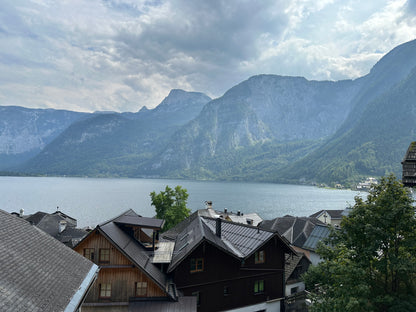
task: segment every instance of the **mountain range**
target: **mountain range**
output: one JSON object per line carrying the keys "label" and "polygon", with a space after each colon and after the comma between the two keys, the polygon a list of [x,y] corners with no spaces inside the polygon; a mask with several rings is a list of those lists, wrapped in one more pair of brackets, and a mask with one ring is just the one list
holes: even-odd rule
{"label": "mountain range", "polygon": [[34,110],[18,107],[0,106],[0,170],[28,174],[90,176],[156,177],[300,183],[322,182],[351,184],[367,176],[381,176],[392,172],[399,176],[401,172],[401,161],[410,142],[414,140],[416,128],[416,40],[398,46],[382,58],[367,75],[354,80],[332,81],[309,81],[304,78],[273,75],[256,75],[230,89],[221,97],[212,99],[202,93],[174,90],[154,109],[143,108],[135,113],[82,113],[54,110]]}

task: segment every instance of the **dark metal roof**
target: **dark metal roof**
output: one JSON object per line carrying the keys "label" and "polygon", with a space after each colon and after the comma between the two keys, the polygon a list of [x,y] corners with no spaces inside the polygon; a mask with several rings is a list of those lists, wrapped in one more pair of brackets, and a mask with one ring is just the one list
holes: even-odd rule
{"label": "dark metal roof", "polygon": [[322,240],[328,237],[330,233],[330,229],[327,226],[323,225],[316,225],[314,229],[302,247],[303,248],[309,250],[315,251],[316,248],[318,243]]}
{"label": "dark metal roof", "polygon": [[163,226],[164,222],[165,221],[160,219],[143,217],[137,214],[132,210],[130,209],[118,217],[115,218],[110,221],[117,223],[138,226],[146,228],[161,229]]}
{"label": "dark metal roof", "polygon": [[97,266],[85,258],[29,223],[25,220],[0,210],[0,283],[1,287],[0,296],[0,311],[63,311],[67,309],[72,312],[77,309],[78,299],[80,300],[93,281],[98,270]]}
{"label": "dark metal roof", "polygon": [[[232,256],[240,259],[244,259],[250,256],[273,237],[277,236],[287,248],[287,252],[292,253],[296,253],[289,246],[287,241],[281,237],[278,233],[275,233],[255,227],[223,220],[203,217],[196,215],[189,219],[186,227],[182,225],[183,229],[181,233],[176,236],[175,246],[171,263],[167,271],[170,272],[197,247],[204,241],[208,242]],[[221,237],[216,235],[216,224],[217,220],[221,220]]]}
{"label": "dark metal roof", "polygon": [[169,283],[165,275],[152,263],[148,253],[135,239],[128,235],[113,222],[107,222],[106,224],[97,226],[98,230],[113,243],[113,245],[129,259],[149,277],[171,296],[172,298],[176,298],[174,294],[166,290]]}
{"label": "dark metal roof", "polygon": [[287,239],[291,244],[298,247],[302,247],[305,242],[317,224],[324,225],[323,223],[314,217],[296,217],[287,215],[283,217],[279,217],[272,220],[266,220],[260,223],[259,227],[272,231],[277,231],[281,235]]}
{"label": "dark metal roof", "polygon": [[179,297],[178,302],[166,301],[142,301],[130,302],[128,310],[130,312],[170,312],[197,312],[197,299],[194,295],[194,297]]}

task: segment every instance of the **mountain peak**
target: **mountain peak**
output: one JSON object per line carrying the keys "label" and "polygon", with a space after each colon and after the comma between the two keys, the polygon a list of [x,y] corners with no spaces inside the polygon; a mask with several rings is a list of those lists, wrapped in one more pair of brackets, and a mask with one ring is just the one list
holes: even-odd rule
{"label": "mountain peak", "polygon": [[190,106],[199,106],[202,110],[202,106],[211,100],[208,96],[202,93],[198,92],[189,92],[179,89],[172,89],[169,94],[155,109],[155,111],[162,112],[172,112],[184,109]]}

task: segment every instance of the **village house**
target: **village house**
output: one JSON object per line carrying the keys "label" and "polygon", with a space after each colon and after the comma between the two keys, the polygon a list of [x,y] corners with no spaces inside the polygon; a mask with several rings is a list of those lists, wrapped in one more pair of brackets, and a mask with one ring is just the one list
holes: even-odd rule
{"label": "village house", "polygon": [[198,311],[283,311],[285,286],[284,268],[286,256],[297,253],[290,247],[288,242],[277,233],[258,228],[253,226],[232,222],[218,218],[203,217],[196,212],[173,229],[163,234],[164,239],[171,240],[174,244],[172,258],[166,272],[171,275],[177,289],[185,295],[197,297]]}
{"label": "village house", "polygon": [[411,142],[406,152],[403,160],[401,164],[402,164],[402,181],[403,185],[408,187],[412,187],[416,186],[416,142]]}
{"label": "village house", "polygon": [[315,218],[322,222],[322,223],[331,225],[335,227],[339,227],[343,216],[345,215],[345,210],[321,210],[309,216],[312,218]]}
{"label": "village house", "polygon": [[207,217],[216,218],[222,218],[222,219],[238,223],[252,225],[256,226],[264,220],[255,212],[250,213],[244,213],[240,211],[234,212],[230,211],[226,208],[220,211],[218,210],[214,210],[212,201],[206,201],[206,208],[197,210],[198,215]]}
{"label": "village house", "polygon": [[305,285],[302,279],[302,275],[308,270],[311,263],[309,259],[306,255],[302,253],[298,253],[298,255],[292,255],[286,259],[285,274],[286,287],[285,290],[285,312],[294,312],[307,311],[305,299],[306,299],[305,289]]}
{"label": "village house", "polygon": [[133,210],[129,210],[119,216],[99,225],[73,249],[100,266],[100,272],[96,281],[82,306],[82,311],[156,311],[171,311],[168,309],[176,309],[182,311],[196,311],[196,297],[184,297],[179,294],[173,281],[150,260],[158,244],[158,238],[159,232],[163,225],[164,221],[159,219],[140,217]]}
{"label": "village house", "polygon": [[88,234],[87,230],[77,228],[77,220],[58,210],[53,213],[48,213],[40,211],[30,215],[24,215],[23,210],[20,210],[19,216],[42,230],[69,247],[72,248],[77,244]]}
{"label": "village house", "polygon": [[46,233],[19,217],[0,210],[0,310],[5,312],[24,311],[40,311],[44,312],[67,311],[79,311],[81,305],[91,286],[95,280],[99,270],[98,266],[86,259]]}

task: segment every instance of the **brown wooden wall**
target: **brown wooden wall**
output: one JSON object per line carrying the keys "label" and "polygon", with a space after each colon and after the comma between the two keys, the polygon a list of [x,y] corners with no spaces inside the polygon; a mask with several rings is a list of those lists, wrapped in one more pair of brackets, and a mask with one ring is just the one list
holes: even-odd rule
{"label": "brown wooden wall", "polygon": [[[85,302],[89,303],[94,302],[127,302],[131,298],[135,297],[135,282],[147,282],[147,297],[166,297],[166,293],[144,273],[138,268],[104,237],[97,231],[95,231],[74,248],[74,250],[84,256],[84,248],[93,248],[95,253],[94,262],[100,266],[100,271],[97,278],[88,295]],[[102,283],[111,283],[111,299],[99,299],[99,285]],[[110,248],[110,262],[103,264],[99,262],[99,248]]]}
{"label": "brown wooden wall", "polygon": [[[265,264],[255,264],[254,255],[242,262],[234,257],[224,252],[207,242],[204,243],[197,248],[186,258],[182,262],[174,271],[174,280],[179,290],[183,291],[184,294],[189,296],[198,291],[200,294],[200,305],[197,310],[201,312],[210,311],[218,311],[236,308],[263,302],[274,299],[281,298],[284,296],[284,249],[280,240],[272,238],[264,247],[258,250],[265,250],[266,258]],[[190,258],[204,258],[204,271],[193,273],[190,272]],[[259,280],[264,280],[265,290],[261,293],[254,294],[254,283]],[[224,295],[224,287],[227,287],[229,293]]]}

